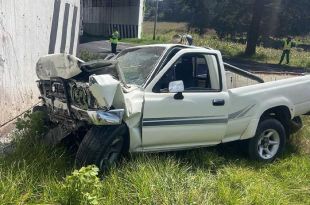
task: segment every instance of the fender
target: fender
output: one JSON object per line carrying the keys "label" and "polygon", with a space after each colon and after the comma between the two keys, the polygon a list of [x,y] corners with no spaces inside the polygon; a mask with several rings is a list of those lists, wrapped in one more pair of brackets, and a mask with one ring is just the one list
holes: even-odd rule
{"label": "fender", "polygon": [[294,117],[295,113],[295,107],[293,103],[288,99],[286,97],[282,96],[283,97],[272,98],[262,102],[259,104],[258,105],[257,110],[244,133],[241,135],[241,139],[247,139],[251,138],[255,136],[256,132],[260,119],[264,112],[272,108],[283,106],[287,107],[290,112],[291,119]]}

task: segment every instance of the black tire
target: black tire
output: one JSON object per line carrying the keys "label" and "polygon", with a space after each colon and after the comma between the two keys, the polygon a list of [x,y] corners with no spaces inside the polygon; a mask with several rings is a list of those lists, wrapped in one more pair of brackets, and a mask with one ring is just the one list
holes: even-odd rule
{"label": "black tire", "polygon": [[286,141],[286,133],[284,128],[282,124],[277,120],[272,118],[273,119],[266,119],[260,122],[257,129],[255,137],[251,138],[248,142],[248,153],[250,158],[254,160],[268,163],[274,161],[279,155],[283,153],[285,147]]}
{"label": "black tire", "polygon": [[127,129],[125,125],[121,125],[119,126],[105,126],[101,127],[97,126],[92,127],[87,133],[81,143],[77,151],[75,163],[77,167],[80,167],[94,164],[103,172],[107,171],[110,167],[116,163],[124,152],[126,148],[126,141]]}
{"label": "black tire", "polygon": [[303,125],[301,117],[298,116],[294,118],[290,121],[290,130],[291,134],[298,132],[303,126]]}

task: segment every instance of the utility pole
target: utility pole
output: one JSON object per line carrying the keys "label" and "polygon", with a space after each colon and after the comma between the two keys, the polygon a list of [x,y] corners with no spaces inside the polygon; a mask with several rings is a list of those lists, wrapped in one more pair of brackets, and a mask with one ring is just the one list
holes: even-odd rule
{"label": "utility pole", "polygon": [[156,0],[156,5],[155,16],[154,25],[153,40],[157,39],[156,38],[156,30],[157,22],[158,14],[158,10],[159,0]]}

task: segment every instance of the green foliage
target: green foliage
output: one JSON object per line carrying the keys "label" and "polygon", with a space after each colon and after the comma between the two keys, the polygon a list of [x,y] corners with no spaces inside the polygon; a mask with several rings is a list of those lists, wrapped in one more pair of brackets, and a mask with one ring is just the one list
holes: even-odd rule
{"label": "green foliage", "polygon": [[206,30],[206,28],[210,28],[211,23],[213,19],[213,15],[212,12],[213,12],[216,5],[216,1],[212,0],[183,0],[182,2],[187,6],[190,14],[190,17],[187,19],[188,27],[196,32],[200,35],[204,34]]}
{"label": "green foliage", "polygon": [[310,20],[310,16],[309,12],[310,8],[310,1],[306,0],[301,0],[297,1],[291,0],[282,0],[280,1],[276,0],[268,1],[268,3],[266,6],[265,13],[262,24],[262,34],[274,36],[279,36],[281,37],[289,35],[304,35],[309,34],[310,30],[309,28]]}
{"label": "green foliage", "polygon": [[92,53],[86,50],[82,50],[80,53],[80,57],[79,55],[80,59],[81,59],[86,62],[93,60],[96,60],[101,58],[102,57],[98,54]]}
{"label": "green foliage", "polygon": [[[262,46],[258,46],[256,50],[256,54],[250,57],[247,57],[243,55],[245,48],[245,44],[220,39],[214,34],[210,33],[202,36],[192,33],[194,40],[194,44],[198,46],[206,47],[210,47],[214,49],[220,50],[225,57],[236,58],[246,58],[257,62],[266,63],[276,64],[278,63],[283,50],[271,48],[266,48]],[[124,39],[122,40],[129,43],[138,44],[170,43],[174,34],[185,32],[186,30],[186,25],[183,23],[174,23],[162,22],[158,24],[158,33],[157,38],[154,42],[152,39],[152,32],[150,28],[152,23],[153,22],[144,22],[144,33],[142,39]],[[300,50],[294,48],[291,52],[290,66],[300,67],[306,69],[310,68],[309,52]],[[302,42],[309,42],[305,37]],[[172,31],[168,28],[173,28],[178,31]]]}
{"label": "green foliage", "polygon": [[[164,1],[159,1],[158,18],[159,21],[171,21],[178,22],[185,21],[190,18],[191,15],[189,10],[183,2],[182,0],[168,0]],[[155,16],[156,1],[154,0],[146,0],[145,3],[145,8],[144,19],[148,21],[153,21]]]}
{"label": "green foliage", "polygon": [[42,134],[46,129],[45,125],[44,124],[44,113],[39,111],[40,112],[35,112],[33,113],[29,111],[28,111],[24,114],[23,118],[18,118],[16,123],[16,127],[18,131],[22,132],[26,132],[24,134],[32,136],[38,136]]}
{"label": "green foliage", "polygon": [[97,205],[99,200],[98,197],[101,185],[98,177],[97,177],[99,170],[96,166],[88,166],[80,169],[81,170],[76,170],[70,175],[66,177],[65,182],[60,184],[61,188],[60,189],[61,193],[59,194],[60,198],[58,201],[62,204],[70,204],[75,205],[82,204]]}
{"label": "green foliage", "polygon": [[130,159],[115,167],[105,176],[104,181],[98,178],[98,169],[92,165],[78,170],[73,170],[73,160],[60,148],[51,148],[41,144],[36,137],[29,135],[34,133],[38,134],[42,128],[32,125],[34,122],[40,123],[40,119],[29,113],[29,117],[20,120],[19,140],[15,142],[17,146],[14,153],[0,158],[0,204],[127,204],[245,204],[310,204],[310,134],[310,117],[303,117],[304,128],[290,138],[289,147],[282,158],[271,164],[262,164],[250,161],[240,154],[229,144],[221,149],[211,148],[180,152],[155,154],[135,154]]}
{"label": "green foliage", "polygon": [[249,24],[250,24],[252,7],[253,2],[252,0],[248,1],[240,0],[221,0],[216,2],[217,3],[214,9],[215,11],[215,15],[211,23],[211,27],[217,32],[218,37],[222,39],[224,38],[235,39],[238,35],[243,37],[244,33],[247,32]]}
{"label": "green foliage", "polygon": [[[159,13],[159,20],[164,21],[181,22],[187,22],[191,28],[201,34],[208,28],[215,29],[220,38],[227,37],[233,38],[237,35],[242,36],[248,31],[251,21],[254,0],[170,0],[166,1],[160,2]],[[288,35],[304,35],[309,33],[310,16],[308,11],[310,10],[310,1],[306,0],[294,1],[296,0],[272,0],[266,2],[262,21],[261,32],[263,36],[271,35],[272,36],[282,37]],[[147,0],[146,3],[147,8],[145,16],[145,20],[151,20],[152,22],[155,12],[155,1],[151,0]]]}
{"label": "green foliage", "polygon": [[44,117],[43,113],[39,112],[31,113],[29,112],[25,114],[24,118],[19,119],[16,125],[18,130],[14,133],[14,140],[13,142],[14,152],[5,156],[0,156],[0,204],[27,204],[37,202],[35,203],[47,204],[56,199],[51,200],[45,194],[49,188],[46,189],[46,186],[52,186],[53,182],[57,181],[71,171],[72,164],[71,159],[67,156],[62,148],[52,148],[41,143],[41,136],[46,132],[46,128],[43,123]]}

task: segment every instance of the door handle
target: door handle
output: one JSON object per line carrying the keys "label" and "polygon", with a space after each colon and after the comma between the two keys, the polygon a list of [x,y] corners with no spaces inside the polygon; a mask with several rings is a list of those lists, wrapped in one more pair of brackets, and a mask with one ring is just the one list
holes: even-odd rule
{"label": "door handle", "polygon": [[213,106],[224,106],[225,104],[225,100],[223,99],[213,99],[212,104],[213,102]]}

